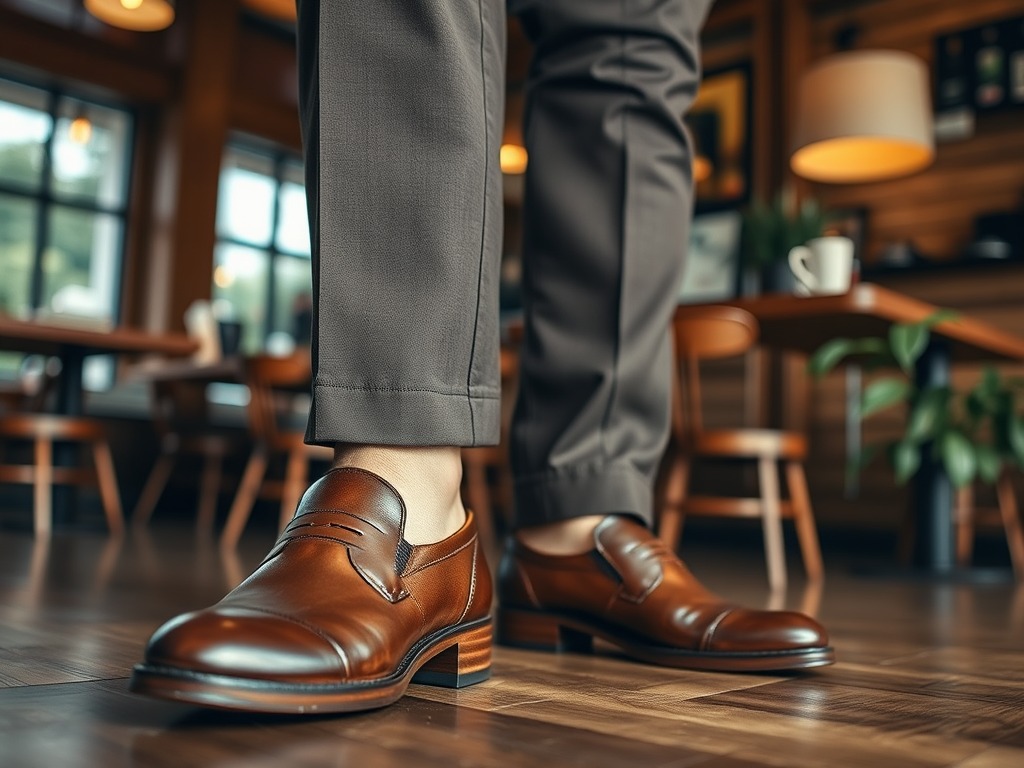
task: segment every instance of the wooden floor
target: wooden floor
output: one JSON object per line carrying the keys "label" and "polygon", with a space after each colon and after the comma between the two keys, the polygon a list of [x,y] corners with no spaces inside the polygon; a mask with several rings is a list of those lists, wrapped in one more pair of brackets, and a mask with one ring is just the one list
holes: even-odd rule
{"label": "wooden floor", "polygon": [[[401,702],[385,710],[348,716],[292,718],[221,713],[140,698],[126,692],[127,677],[152,629],[172,614],[212,603],[261,558],[273,535],[256,533],[244,540],[240,560],[226,563],[183,528],[156,528],[147,536],[114,543],[97,534],[58,534],[49,546],[35,544],[28,535],[0,531],[0,766],[175,766],[537,766],[830,766],[959,766],[963,768],[1021,768],[1024,764],[1024,590],[1011,587],[938,587],[853,579],[833,557],[824,593],[801,593],[798,573],[786,604],[816,610],[833,635],[840,663],[820,672],[798,676],[730,675],[665,670],[625,660],[607,652],[591,657],[496,649],[493,680],[461,691],[415,686]],[[694,570],[714,588],[732,598],[765,605],[763,564],[750,553],[706,550],[687,554]]]}

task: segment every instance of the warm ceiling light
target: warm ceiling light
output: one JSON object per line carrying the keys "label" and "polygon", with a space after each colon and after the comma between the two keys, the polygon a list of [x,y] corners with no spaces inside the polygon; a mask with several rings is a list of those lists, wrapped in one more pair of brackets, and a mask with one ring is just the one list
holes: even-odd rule
{"label": "warm ceiling light", "polygon": [[693,172],[694,182],[698,183],[707,180],[712,175],[713,169],[713,165],[710,159],[702,155],[697,154],[693,160]]}
{"label": "warm ceiling light", "polygon": [[223,265],[215,267],[213,278],[216,286],[223,289],[229,288],[234,282],[235,277],[233,273]]}
{"label": "warm ceiling light", "polygon": [[501,146],[500,151],[500,163],[501,171],[506,174],[515,175],[521,174],[525,172],[528,162],[528,155],[526,149],[516,145],[506,144]]}
{"label": "warm ceiling light", "polygon": [[94,16],[109,25],[135,31],[157,31],[170,26],[175,17],[175,0],[84,0],[85,7]]}
{"label": "warm ceiling light", "polygon": [[87,145],[91,139],[92,133],[92,125],[89,119],[84,114],[80,114],[70,124],[68,130],[69,137],[72,142],[79,145]]}
{"label": "warm ceiling light", "polygon": [[244,0],[244,4],[255,12],[280,20],[287,21],[295,21],[297,16],[295,0]]}
{"label": "warm ceiling light", "polygon": [[810,180],[833,183],[857,183],[879,181],[909,175],[929,166],[934,158],[928,71],[923,61],[911,54],[897,51],[867,50],[846,52],[829,56],[813,66],[804,74],[800,86],[795,142],[790,164],[794,173]]}

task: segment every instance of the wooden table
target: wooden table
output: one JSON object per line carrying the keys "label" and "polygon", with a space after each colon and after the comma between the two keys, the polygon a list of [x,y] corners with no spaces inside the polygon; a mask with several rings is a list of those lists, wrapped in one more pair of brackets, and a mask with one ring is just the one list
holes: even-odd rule
{"label": "wooden table", "polygon": [[0,317],[0,349],[35,354],[54,355],[61,359],[62,371],[58,385],[57,412],[66,415],[79,415],[82,410],[82,367],[86,356],[105,354],[154,354],[176,357],[191,355],[197,348],[197,344],[183,334],[156,334],[124,327],[117,327],[105,330]]}
{"label": "wooden table", "polygon": [[[892,324],[919,321],[935,313],[940,308],[877,285],[865,283],[856,286],[846,295],[805,297],[770,295],[724,302],[748,310],[758,319],[761,330],[761,343],[772,348],[811,354],[827,341],[837,337],[885,336]],[[956,319],[945,321],[933,327],[929,345],[916,364],[917,386],[949,384],[952,361],[1001,361],[1024,362],[1024,339],[960,314]],[[914,481],[914,506],[916,522],[915,562],[927,575],[949,576],[955,573],[955,550],[952,532],[952,488],[941,464],[926,449]]]}

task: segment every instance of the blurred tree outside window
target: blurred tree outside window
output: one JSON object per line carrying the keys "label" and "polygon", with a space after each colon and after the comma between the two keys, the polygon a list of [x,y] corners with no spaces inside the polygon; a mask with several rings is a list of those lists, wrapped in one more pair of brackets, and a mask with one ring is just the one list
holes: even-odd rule
{"label": "blurred tree outside window", "polygon": [[265,350],[278,354],[288,353],[295,345],[308,343],[312,287],[309,236],[302,162],[290,154],[230,144],[225,151],[220,180],[217,219],[218,241],[214,258],[213,295],[218,317],[242,323],[242,351],[249,354]]}
{"label": "blurred tree outside window", "polygon": [[[97,325],[113,324],[117,319],[128,200],[133,117],[129,110],[0,77],[0,314],[22,319],[62,316]],[[0,353],[0,375],[11,375],[21,362],[21,355]],[[99,359],[86,372],[87,385],[110,366]]]}

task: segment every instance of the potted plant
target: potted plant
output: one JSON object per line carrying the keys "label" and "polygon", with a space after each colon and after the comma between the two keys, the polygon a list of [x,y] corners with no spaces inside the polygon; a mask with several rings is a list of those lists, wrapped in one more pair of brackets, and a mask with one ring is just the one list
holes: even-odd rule
{"label": "potted plant", "polygon": [[789,267],[788,256],[791,249],[823,234],[827,218],[816,200],[812,198],[805,198],[798,206],[794,195],[784,190],[777,195],[771,206],[756,198],[744,214],[741,247],[743,262],[749,268],[759,270],[761,277],[761,290],[765,292],[792,293],[795,285],[795,280]]}
{"label": "potted plant", "polygon": [[927,347],[931,327],[940,322],[956,318],[954,312],[943,310],[917,323],[892,325],[888,338],[833,339],[818,349],[808,362],[808,370],[820,378],[847,357],[856,356],[868,370],[894,366],[900,373],[873,380],[864,390],[860,406],[860,417],[864,418],[900,404],[906,404],[908,416],[903,434],[899,439],[886,444],[867,446],[856,462],[856,469],[863,469],[883,447],[886,451],[898,484],[902,485],[918,470],[924,451],[929,450],[940,461],[952,483],[960,489],[978,478],[988,483],[994,483],[1006,466],[1024,467],[1024,419],[1016,410],[1016,396],[1024,384],[1019,380],[1004,380],[994,368],[986,367],[979,383],[968,392],[958,392],[948,385],[916,387],[913,380],[915,364]]}

